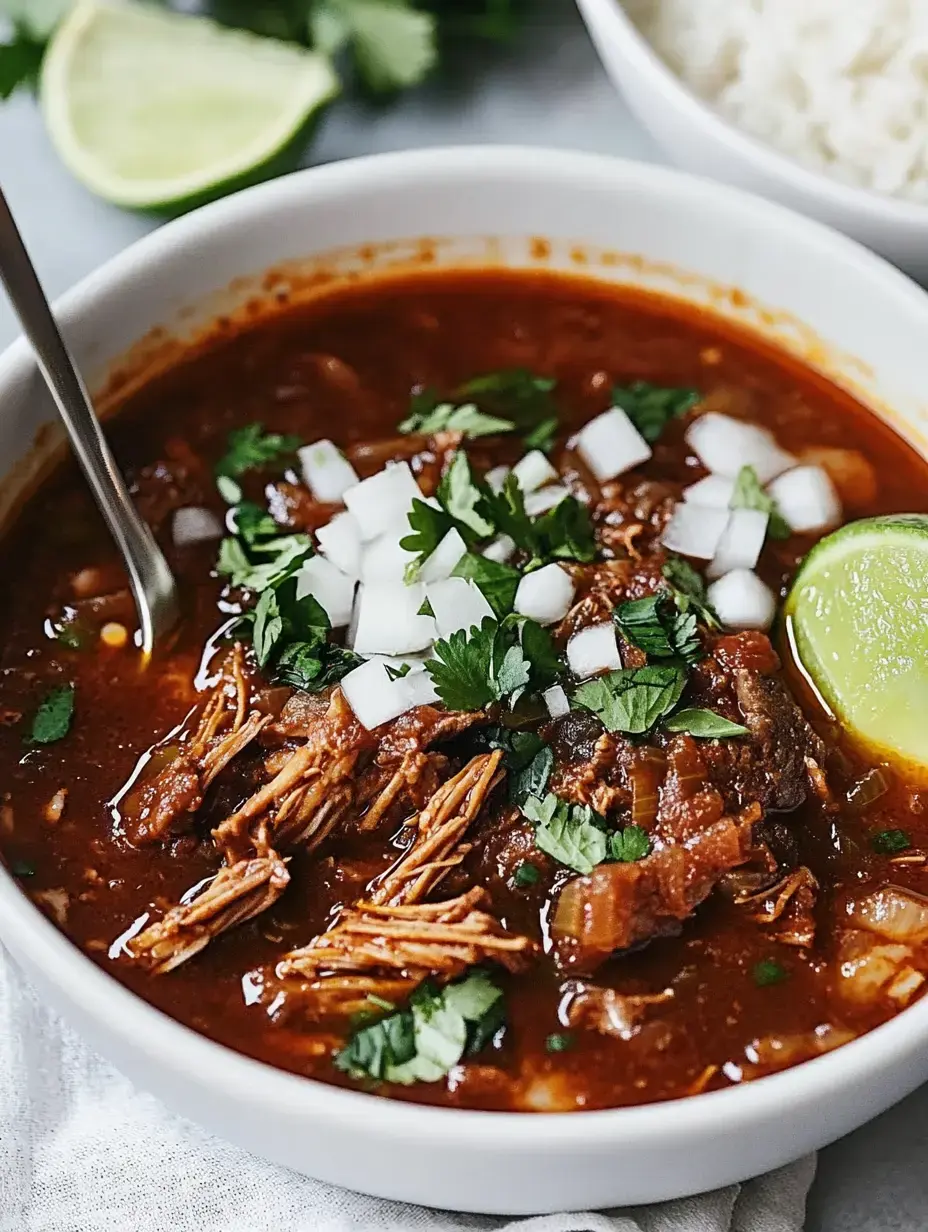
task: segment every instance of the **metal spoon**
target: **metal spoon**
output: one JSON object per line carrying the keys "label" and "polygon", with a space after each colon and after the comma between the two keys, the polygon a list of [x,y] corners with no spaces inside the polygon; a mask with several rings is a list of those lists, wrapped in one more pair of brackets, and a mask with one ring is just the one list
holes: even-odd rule
{"label": "metal spoon", "polygon": [[140,623],[142,649],[146,655],[175,626],[179,611],[176,583],[166,561],[151,532],[135,508],[98,423],[86,387],[63,340],[5,198],[0,189],[0,277],[34,351],[40,369],[54,399],[74,451],[127,569]]}

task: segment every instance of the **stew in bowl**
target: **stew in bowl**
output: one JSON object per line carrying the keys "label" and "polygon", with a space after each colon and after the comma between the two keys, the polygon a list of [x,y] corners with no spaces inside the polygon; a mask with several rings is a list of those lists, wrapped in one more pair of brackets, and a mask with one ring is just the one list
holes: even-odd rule
{"label": "stew in bowl", "polygon": [[67,467],[27,503],[3,541],[2,855],[23,890],[102,968],[179,1021],[241,1052],[302,1075],[405,1100],[504,1111],[574,1111],[659,1101],[747,1083],[843,1045],[919,998],[928,968],[928,796],[916,773],[852,736],[811,688],[794,656],[782,607],[800,563],[820,538],[862,516],[928,512],[928,462],[851,395],[747,330],[683,302],[564,273],[447,269],[377,278],[217,333],[128,397],[110,428],[116,454],[180,581],[186,612],[175,640],[140,670],[131,596],[90,497]]}

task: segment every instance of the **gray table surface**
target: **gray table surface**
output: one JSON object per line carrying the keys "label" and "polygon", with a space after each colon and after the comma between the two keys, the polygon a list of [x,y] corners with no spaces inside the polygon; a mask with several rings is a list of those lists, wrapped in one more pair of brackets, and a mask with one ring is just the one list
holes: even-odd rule
{"label": "gray table surface", "polygon": [[[486,55],[479,69],[422,89],[384,110],[344,102],[331,111],[307,159],[312,163],[415,146],[483,142],[544,144],[660,161],[660,153],[633,120],[603,74],[571,0],[544,0],[533,23],[515,48]],[[54,155],[32,100],[20,97],[0,109],[0,178],[50,294],[56,295],[156,225],[94,199],[69,177]],[[928,1174],[922,1153],[928,1149],[928,1090],[922,1090],[883,1116],[822,1153],[809,1207],[808,1232],[923,1232],[928,1225]],[[7,304],[0,301],[0,349],[16,332]]]}

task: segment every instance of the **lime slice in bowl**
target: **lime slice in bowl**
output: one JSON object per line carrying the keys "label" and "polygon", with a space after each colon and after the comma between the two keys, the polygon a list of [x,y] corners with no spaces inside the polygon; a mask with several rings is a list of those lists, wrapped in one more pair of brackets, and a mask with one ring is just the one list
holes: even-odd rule
{"label": "lime slice in bowl", "polygon": [[806,557],[788,596],[785,613],[798,662],[834,714],[869,747],[910,761],[928,765],[928,515],[914,514],[875,517],[851,523],[823,539]]}
{"label": "lime slice in bowl", "polygon": [[209,20],[177,14],[136,3],[81,0],[56,31],[44,60],[40,86],[41,102],[52,141],[66,165],[91,190],[115,204],[138,209],[165,209],[195,204],[262,177],[304,133],[309,122],[338,91],[338,80],[328,59],[297,46],[222,27]]}

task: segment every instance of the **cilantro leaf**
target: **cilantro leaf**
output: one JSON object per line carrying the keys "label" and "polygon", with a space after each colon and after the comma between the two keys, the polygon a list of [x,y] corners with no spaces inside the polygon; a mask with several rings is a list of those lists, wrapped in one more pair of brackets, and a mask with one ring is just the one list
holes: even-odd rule
{"label": "cilantro leaf", "polygon": [[772,986],[788,978],[788,971],[774,959],[764,959],[754,965],[752,973],[755,984],[759,987]]}
{"label": "cilantro leaf", "polygon": [[454,568],[452,576],[473,580],[487,600],[499,620],[512,611],[521,576],[518,570],[506,564],[493,561],[479,554],[466,553]]}
{"label": "cilantro leaf", "polygon": [[257,561],[245,550],[241,540],[234,538],[224,539],[221,544],[216,569],[221,576],[229,576],[232,587],[245,587],[257,593],[271,588],[295,572],[304,559],[313,554],[313,546],[307,534],[281,536],[255,547],[252,552],[260,557]]}
{"label": "cilantro leaf", "polygon": [[912,846],[911,838],[907,831],[900,829],[888,829],[871,832],[870,837],[871,847],[879,854],[889,855],[901,853]]}
{"label": "cilantro leaf", "polygon": [[536,550],[542,561],[568,559],[588,563],[595,560],[596,550],[593,528],[587,507],[569,494],[533,522],[534,537],[538,546]]}
{"label": "cilantro leaf", "polygon": [[483,413],[473,403],[456,407],[449,403],[443,403],[425,412],[413,413],[399,424],[398,429],[403,434],[414,433],[430,435],[443,431],[455,431],[470,439],[511,432],[515,429],[515,424],[510,420],[500,418]]}
{"label": "cilantro leaf", "polygon": [[40,703],[34,716],[27,742],[33,744],[47,744],[57,742],[66,736],[71,726],[74,711],[75,695],[75,688],[73,684],[66,684],[51,690]]}
{"label": "cilantro leaf", "polygon": [[227,439],[227,451],[215,466],[215,476],[236,479],[248,471],[265,467],[271,463],[290,459],[302,442],[299,436],[265,433],[262,424],[255,422],[231,431]]}
{"label": "cilantro leaf", "polygon": [[515,730],[497,726],[480,730],[475,735],[475,746],[481,748],[503,750],[503,763],[508,772],[508,794],[511,802],[520,805],[530,795],[541,797],[545,791],[554,763],[553,751],[535,732],[527,730]]}
{"label": "cilantro leaf", "polygon": [[630,825],[621,830],[617,830],[609,835],[609,852],[613,860],[620,862],[635,862],[644,858],[649,854],[651,847],[651,841],[646,831],[637,825]]}
{"label": "cilantro leaf", "polygon": [[435,658],[425,664],[442,702],[451,710],[480,710],[498,699],[493,679],[494,647],[498,626],[496,621],[487,616],[478,630],[474,629],[470,635],[464,629],[434,643]]}
{"label": "cilantro leaf", "polygon": [[510,472],[499,492],[493,492],[487,487],[483,488],[479,512],[491,522],[497,533],[509,536],[522,551],[533,557],[540,555],[531,520],[525,509],[524,494],[516,476]]}
{"label": "cilantro leaf", "polygon": [[543,419],[539,424],[524,435],[524,443],[529,450],[536,449],[548,454],[553,447],[559,425],[556,418]]}
{"label": "cilantro leaf", "polygon": [[511,707],[530,686],[534,691],[545,687],[552,661],[560,668],[547,632],[530,620],[508,620],[501,623],[487,616],[478,629],[461,630],[434,644],[435,658],[425,664],[442,701],[452,710],[473,710],[485,708],[494,702],[506,700]]}
{"label": "cilantro leaf", "polygon": [[269,512],[252,502],[242,501],[233,508],[232,519],[236,535],[248,549],[261,552],[276,552],[276,547],[268,541],[282,539],[281,529]]}
{"label": "cilantro leaf", "polygon": [[435,16],[410,6],[406,0],[316,0],[310,19],[313,42],[320,49],[331,55],[350,44],[359,77],[366,88],[375,93],[391,92],[418,84],[428,75],[437,62],[437,37]]}
{"label": "cilantro leaf", "polygon": [[531,447],[542,448],[545,442],[549,448],[557,429],[557,409],[552,396],[556,383],[554,379],[536,376],[526,369],[519,368],[488,373],[469,380],[458,391],[461,396],[473,399],[495,415],[504,416],[523,432],[536,437]]}
{"label": "cilantro leaf", "polygon": [[673,732],[684,732],[699,738],[725,738],[750,735],[749,729],[709,710],[700,708],[683,709],[664,721],[666,729]]}
{"label": "cilantro leaf", "polygon": [[441,479],[437,493],[438,500],[452,518],[478,538],[486,538],[494,533],[494,524],[486,520],[479,508],[484,501],[485,492],[475,481],[466,454],[460,450],[454,453],[449,467]]}
{"label": "cilantro leaf", "polygon": [[705,583],[700,574],[683,558],[671,555],[663,566],[663,575],[673,593],[678,609],[685,614],[692,609],[700,620],[710,628],[718,629],[722,626],[708,601]]}
{"label": "cilantro leaf", "polygon": [[437,509],[418,498],[413,498],[412,507],[407,516],[411,532],[400,541],[400,545],[405,551],[417,554],[417,559],[408,568],[407,584],[413,582],[422,564],[436,549],[444,537],[455,525],[454,519],[443,509]]}
{"label": "cilantro leaf", "polygon": [[624,602],[616,607],[613,613],[614,622],[627,640],[650,656],[658,658],[679,657],[691,665],[704,656],[698,635],[695,612],[678,611],[665,595],[659,594],[642,599]]}
{"label": "cilantro leaf", "polygon": [[308,692],[318,692],[337,683],[346,675],[364,662],[362,658],[349,650],[326,641],[317,646],[312,642],[295,642],[287,646],[278,657],[274,672],[274,679],[278,682]]}
{"label": "cilantro leaf", "polygon": [[536,824],[535,841],[538,848],[559,862],[586,876],[607,857],[608,840],[603,819],[587,806],[571,805],[549,792],[543,799],[530,795],[521,807],[524,815]]}
{"label": "cilantro leaf", "polygon": [[484,972],[477,971],[439,991],[429,980],[412,995],[408,1006],[356,1031],[335,1058],[336,1068],[352,1076],[409,1085],[419,1081],[432,1082],[440,1080],[466,1055],[473,1055],[485,1047],[505,1023],[505,1005],[502,992]]}
{"label": "cilantro leaf", "polygon": [[684,667],[674,664],[657,664],[635,669],[621,669],[587,682],[575,691],[574,700],[597,715],[609,731],[640,735],[646,733],[678,703],[684,687],[686,676]]}
{"label": "cilantro leaf", "polygon": [[741,468],[736,478],[730,505],[732,509],[742,508],[760,511],[769,515],[767,533],[770,538],[776,540],[784,540],[790,538],[791,532],[789,525],[780,513],[775,500],[763,488],[753,466],[747,465]]}
{"label": "cilantro leaf", "polygon": [[667,424],[674,418],[684,415],[701,400],[702,395],[695,389],[658,386],[646,381],[638,380],[627,386],[614,386],[612,393],[613,405],[625,411],[644,439],[651,444],[657,441]]}
{"label": "cilantro leaf", "polygon": [[253,645],[258,663],[262,667],[267,664],[277,643],[283,635],[284,623],[277,594],[274,589],[267,589],[261,594],[253,615],[252,632]]}
{"label": "cilantro leaf", "polygon": [[523,861],[516,868],[513,877],[513,882],[516,888],[526,888],[537,884],[540,879],[541,874],[537,867],[529,861]]}
{"label": "cilantro leaf", "polygon": [[0,45],[0,100],[7,100],[19,88],[34,86],[38,79],[44,52],[44,45],[31,37],[25,32],[17,28],[11,41]]}

